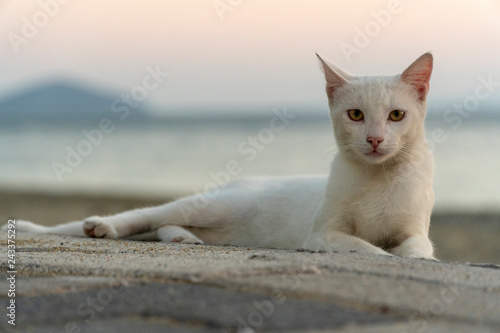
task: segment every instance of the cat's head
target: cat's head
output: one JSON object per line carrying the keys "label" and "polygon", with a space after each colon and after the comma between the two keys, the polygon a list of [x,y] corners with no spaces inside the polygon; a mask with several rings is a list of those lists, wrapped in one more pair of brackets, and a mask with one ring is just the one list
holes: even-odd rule
{"label": "cat's head", "polygon": [[424,140],[424,121],[426,110],[426,100],[433,63],[433,58],[430,53],[426,53],[413,62],[402,74],[393,76],[354,76],[323,59],[318,54],[326,79],[326,88],[335,137],[339,149],[346,157],[370,163],[377,164],[387,161],[397,156],[404,157],[412,153],[412,147],[423,144]]}

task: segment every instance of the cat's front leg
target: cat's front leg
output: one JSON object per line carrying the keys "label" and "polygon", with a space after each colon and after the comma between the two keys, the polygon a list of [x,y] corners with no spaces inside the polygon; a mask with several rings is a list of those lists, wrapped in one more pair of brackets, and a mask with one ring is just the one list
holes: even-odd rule
{"label": "cat's front leg", "polygon": [[403,257],[412,258],[421,258],[433,260],[437,260],[433,255],[433,246],[431,242],[428,237],[420,235],[414,235],[416,236],[409,237],[398,246],[389,250],[389,252],[395,255]]}
{"label": "cat's front leg", "polygon": [[316,232],[309,235],[307,240],[304,245],[304,248],[312,250],[321,250],[345,252],[350,251],[357,251],[367,253],[391,256],[391,254],[378,247],[377,247],[362,239],[342,232],[333,231],[318,233]]}

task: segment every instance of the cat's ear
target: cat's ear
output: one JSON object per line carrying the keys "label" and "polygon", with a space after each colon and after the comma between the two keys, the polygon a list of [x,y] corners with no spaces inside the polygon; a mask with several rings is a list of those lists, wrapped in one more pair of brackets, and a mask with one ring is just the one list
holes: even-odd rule
{"label": "cat's ear", "polygon": [[326,90],[328,97],[330,100],[333,98],[333,94],[335,90],[345,84],[351,79],[352,79],[352,75],[344,71],[333,64],[327,61],[322,58],[316,53],[319,60],[326,79]]}
{"label": "cat's ear", "polygon": [[406,83],[413,85],[417,89],[419,96],[420,101],[424,101],[426,97],[429,90],[429,83],[432,71],[433,65],[433,57],[431,53],[426,53],[421,56],[408,67],[401,75],[401,80]]}

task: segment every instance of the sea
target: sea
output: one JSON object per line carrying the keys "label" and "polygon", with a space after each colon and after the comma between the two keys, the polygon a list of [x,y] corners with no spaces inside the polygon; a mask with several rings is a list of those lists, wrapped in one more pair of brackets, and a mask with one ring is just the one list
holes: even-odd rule
{"label": "sea", "polygon": [[[306,112],[292,113],[284,108],[278,107],[260,115],[187,117],[177,116],[146,122],[130,122],[105,118],[76,123],[50,122],[0,127],[0,188],[31,191],[103,193],[136,196],[181,195],[202,191],[213,184],[221,184],[231,180],[254,176],[282,176],[327,174],[336,149],[330,121],[327,116],[309,116]],[[427,138],[433,151],[436,164],[434,186],[436,199],[435,210],[451,212],[500,212],[500,117],[491,114],[448,117],[436,112],[426,118]]]}

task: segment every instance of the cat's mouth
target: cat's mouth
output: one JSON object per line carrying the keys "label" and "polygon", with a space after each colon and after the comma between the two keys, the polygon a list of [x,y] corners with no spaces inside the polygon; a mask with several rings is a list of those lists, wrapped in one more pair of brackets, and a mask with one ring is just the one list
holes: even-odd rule
{"label": "cat's mouth", "polygon": [[365,156],[368,157],[369,160],[373,162],[379,162],[387,157],[387,153],[382,152],[376,149],[373,149],[373,150],[367,153],[365,153]]}
{"label": "cat's mouth", "polygon": [[374,150],[366,154],[369,156],[373,156],[375,157],[380,156],[384,156],[385,154],[378,151],[376,150]]}
{"label": "cat's mouth", "polygon": [[389,159],[394,155],[394,151],[388,147],[369,147],[364,146],[354,150],[355,154],[359,158],[363,160],[372,164],[376,164],[381,163]]}

